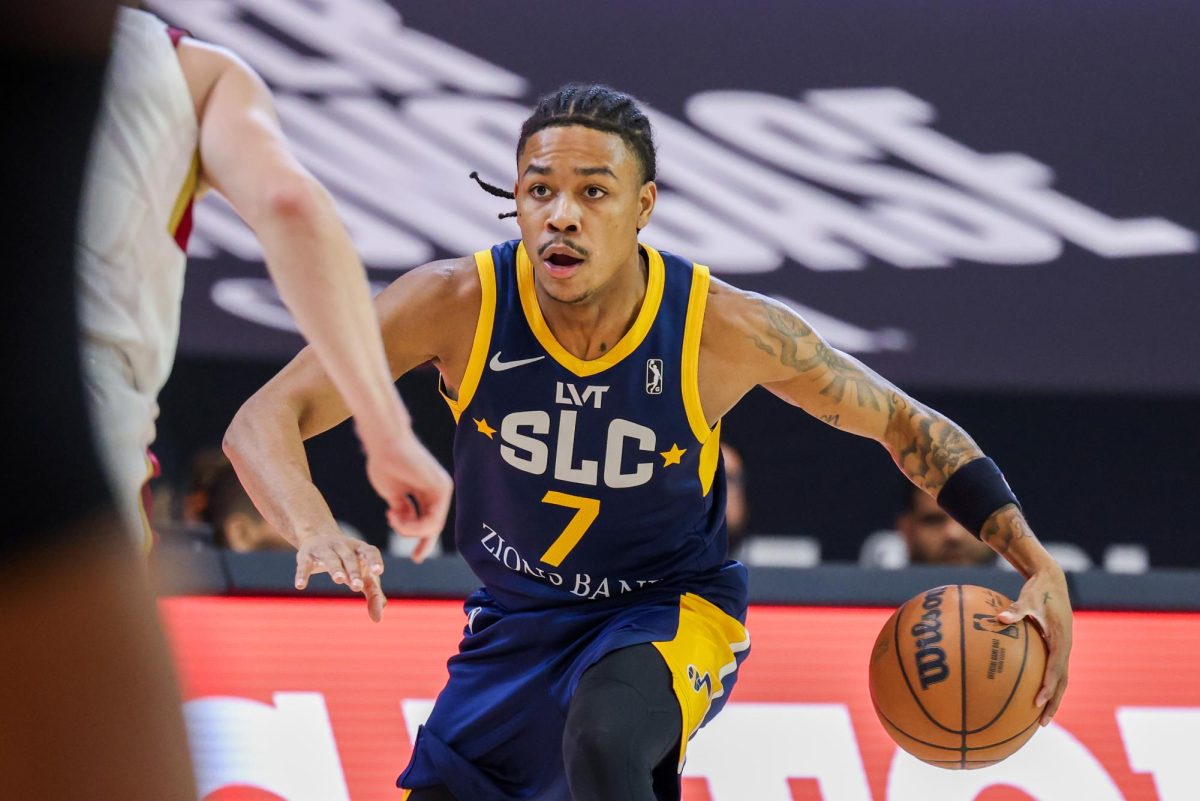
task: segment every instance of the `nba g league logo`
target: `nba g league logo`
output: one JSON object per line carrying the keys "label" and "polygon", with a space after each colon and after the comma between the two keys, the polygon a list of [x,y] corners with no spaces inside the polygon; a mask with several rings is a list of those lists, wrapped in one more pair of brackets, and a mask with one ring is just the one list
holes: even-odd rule
{"label": "nba g league logo", "polygon": [[646,361],[646,393],[652,395],[658,395],[662,394],[663,377],[663,359],[653,358]]}

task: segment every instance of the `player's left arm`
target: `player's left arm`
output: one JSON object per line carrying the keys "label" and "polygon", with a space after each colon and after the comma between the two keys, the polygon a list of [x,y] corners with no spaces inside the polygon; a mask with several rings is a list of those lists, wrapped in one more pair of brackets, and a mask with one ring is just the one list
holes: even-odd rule
{"label": "player's left arm", "polygon": [[[712,281],[702,340],[701,376],[702,400],[707,413],[726,411],[748,390],[757,384],[835,428],[879,441],[909,480],[937,499],[952,476],[967,465],[974,465],[956,480],[953,495],[966,496],[975,507],[979,492],[975,478],[989,462],[972,438],[949,418],[914,399],[856,359],[830,346],[799,314],[780,302]],[[1072,632],[1072,613],[1063,570],[1035,537],[1017,504],[1009,502],[986,510],[975,527],[977,534],[1027,578],[1018,601],[999,617],[1006,624],[1027,616],[1036,621],[1046,638],[1050,652],[1044,682],[1038,698],[1044,726],[1056,712],[1065,689]]]}

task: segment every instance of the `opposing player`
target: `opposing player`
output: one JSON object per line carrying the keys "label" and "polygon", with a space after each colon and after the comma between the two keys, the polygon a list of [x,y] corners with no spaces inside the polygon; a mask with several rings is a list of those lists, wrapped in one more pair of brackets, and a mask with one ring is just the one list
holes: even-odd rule
{"label": "opposing player", "polygon": [[6,7],[0,38],[0,104],[7,114],[0,130],[0,196],[19,200],[0,222],[0,240],[5,243],[4,309],[0,316],[0,381],[5,389],[0,405],[5,420],[18,421],[4,435],[5,474],[0,490],[6,520],[0,535],[0,559],[6,575],[0,585],[0,631],[4,632],[0,672],[0,799],[123,801],[196,801],[197,791],[191,772],[179,694],[152,596],[114,512],[104,473],[91,442],[79,360],[75,305],[75,236],[83,174],[102,89],[115,10],[113,0],[41,0]]}
{"label": "opposing player", "polygon": [[[1034,537],[1001,473],[960,428],[827,344],[788,307],[711,279],[708,269],[637,241],[656,202],[655,153],[649,122],[631,97],[599,85],[572,85],[542,99],[522,129],[517,148],[516,207],[522,237],[468,257],[430,264],[405,275],[377,299],[387,353],[394,376],[431,359],[440,371],[443,393],[458,424],[455,442],[458,548],[485,585],[468,599],[466,632],[444,688],[398,782],[412,801],[550,799],[647,801],[678,798],[687,740],[726,703],[750,643],[745,629],[746,571],[725,559],[725,491],[719,445],[722,416],[758,384],[837,428],[880,441],[907,476],[1015,564],[1029,580],[1008,618],[1033,615],[1047,633],[1052,654],[1041,696],[1048,722],[1064,690],[1072,619],[1063,573]],[[278,528],[301,539],[336,529],[305,467],[302,440],[337,424],[348,413],[310,353],[303,353],[242,407],[227,435],[226,448],[252,495]],[[301,580],[309,569],[303,549],[298,556]]]}
{"label": "opposing player", "polygon": [[[121,513],[146,546],[151,540],[139,499],[149,469],[146,450],[153,440],[158,394],[172,368],[179,331],[180,307],[193,199],[210,186],[221,193],[255,232],[282,297],[351,410],[367,456],[370,482],[389,505],[392,521],[423,534],[442,530],[452,488],[448,475],[416,439],[406,411],[390,381],[362,265],[325,189],[292,157],[279,125],[269,93],[261,79],[231,52],[191,38],[146,12],[122,7],[118,15],[110,68],[86,190],[80,239],[80,306],[84,363],[93,421]],[[341,556],[371,552],[371,546],[359,542]]]}

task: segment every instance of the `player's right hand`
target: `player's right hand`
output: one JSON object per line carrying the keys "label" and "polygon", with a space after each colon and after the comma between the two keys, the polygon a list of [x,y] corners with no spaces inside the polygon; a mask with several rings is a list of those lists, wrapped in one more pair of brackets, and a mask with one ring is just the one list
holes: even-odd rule
{"label": "player's right hand", "polygon": [[1053,564],[1034,574],[1024,584],[1018,600],[995,617],[1000,623],[1010,624],[1027,617],[1036,624],[1047,642],[1048,654],[1042,687],[1035,699],[1035,704],[1041,708],[1040,725],[1047,726],[1057,712],[1067,687],[1069,657],[1072,645],[1073,614],[1064,572],[1059,565]]}
{"label": "player's right hand", "polygon": [[387,602],[378,577],[385,571],[380,549],[368,543],[347,536],[340,532],[319,534],[310,537],[301,543],[297,553],[296,589],[302,590],[306,588],[310,576],[319,573],[328,572],[335,583],[344,584],[354,591],[363,593],[367,601],[369,615],[373,621],[380,622]]}
{"label": "player's right hand", "polygon": [[388,503],[388,524],[401,535],[421,539],[412,555],[414,562],[421,562],[433,548],[445,525],[454,484],[449,475],[409,429],[403,433],[382,437],[376,436],[364,437],[368,478],[378,494]]}

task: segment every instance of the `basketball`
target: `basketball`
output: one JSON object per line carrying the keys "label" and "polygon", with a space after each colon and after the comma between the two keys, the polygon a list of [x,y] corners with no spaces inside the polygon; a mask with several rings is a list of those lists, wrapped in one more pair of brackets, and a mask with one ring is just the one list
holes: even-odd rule
{"label": "basketball", "polygon": [[1010,599],[992,590],[974,585],[949,585],[930,589],[909,600],[892,614],[877,637],[870,657],[869,686],[876,714],[886,731],[901,748],[928,764],[948,769],[972,769],[993,765],[1019,750],[1037,730],[1041,709],[1034,702],[1042,683],[1048,653],[1041,634],[1027,618],[1006,626],[993,617],[1011,605]]}

